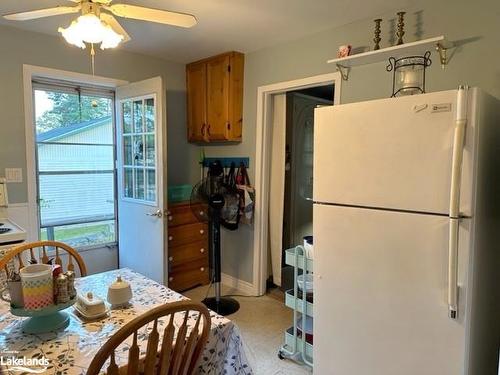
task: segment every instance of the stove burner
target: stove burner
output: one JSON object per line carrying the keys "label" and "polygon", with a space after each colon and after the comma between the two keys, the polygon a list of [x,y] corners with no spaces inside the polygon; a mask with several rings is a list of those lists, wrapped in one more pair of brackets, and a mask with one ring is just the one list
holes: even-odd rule
{"label": "stove burner", "polygon": [[0,234],[3,234],[8,232],[11,231],[11,228],[6,228],[0,227]]}

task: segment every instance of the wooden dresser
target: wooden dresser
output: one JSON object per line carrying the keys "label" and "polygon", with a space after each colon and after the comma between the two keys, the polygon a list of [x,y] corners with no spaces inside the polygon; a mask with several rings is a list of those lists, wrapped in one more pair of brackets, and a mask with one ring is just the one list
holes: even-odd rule
{"label": "wooden dresser", "polygon": [[189,202],[182,202],[169,205],[169,209],[167,214],[168,226],[168,244],[169,278],[168,287],[177,291],[182,291],[200,285],[204,285],[209,283],[209,270],[208,225],[206,222],[200,222],[194,214]]}

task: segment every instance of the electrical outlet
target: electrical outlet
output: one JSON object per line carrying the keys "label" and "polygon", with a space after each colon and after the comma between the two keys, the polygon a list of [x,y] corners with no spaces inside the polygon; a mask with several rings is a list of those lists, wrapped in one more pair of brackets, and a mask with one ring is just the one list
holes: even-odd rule
{"label": "electrical outlet", "polygon": [[22,173],[22,169],[20,168],[5,168],[5,174],[6,182],[9,183],[22,183],[23,181]]}

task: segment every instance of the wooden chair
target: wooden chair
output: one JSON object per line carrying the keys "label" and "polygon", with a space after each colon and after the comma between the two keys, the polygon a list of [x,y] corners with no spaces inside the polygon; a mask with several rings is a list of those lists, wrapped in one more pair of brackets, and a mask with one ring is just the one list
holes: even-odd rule
{"label": "wooden chair", "polygon": [[[64,269],[61,257],[61,250],[68,254],[68,259],[67,270],[75,271],[73,260],[75,260],[79,268],[80,276],[87,276],[87,270],[84,262],[78,251],[65,243],[54,241],[40,241],[38,242],[27,243],[11,248],[0,260],[0,270],[5,270],[9,274],[8,263],[16,259],[20,268],[24,267],[26,263],[40,263],[45,264],[49,262],[49,257],[47,254],[47,248],[55,248],[55,254],[54,263],[60,265]],[[35,249],[41,248],[38,259],[35,256]],[[29,251],[29,256],[25,257],[27,251]]]}
{"label": "wooden chair", "polygon": [[[92,361],[87,371],[86,375],[98,375],[106,361],[109,357],[109,364],[106,370],[107,375],[125,374],[130,375],[142,374],[147,375],[191,375],[207,341],[211,325],[211,320],[209,311],[203,304],[190,301],[178,301],[180,302],[169,303],[155,308],[132,320],[116,332],[99,350]],[[130,335],[133,335],[132,344],[129,349],[128,358],[128,364],[120,369],[115,360],[115,351]],[[153,327],[148,337],[146,352],[144,358],[139,358],[140,350],[137,341],[139,330],[153,321]],[[199,314],[189,336],[187,330],[187,322],[190,312]],[[163,331],[163,336],[159,347],[158,319],[165,318],[168,323]],[[174,334],[176,329],[174,323],[174,317],[176,313],[184,314],[182,323],[178,328],[174,343]],[[201,320],[203,319],[201,335],[199,330]]]}

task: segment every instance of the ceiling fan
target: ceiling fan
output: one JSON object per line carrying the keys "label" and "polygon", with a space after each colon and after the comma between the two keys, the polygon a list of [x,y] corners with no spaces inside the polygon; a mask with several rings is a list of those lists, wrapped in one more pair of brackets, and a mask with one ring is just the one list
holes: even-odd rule
{"label": "ceiling fan", "polygon": [[126,4],[111,4],[113,0],[68,0],[78,5],[72,6],[63,6],[3,15],[6,20],[24,21],[66,14],[82,13],[67,29],[60,27],[59,31],[69,43],[85,49],[85,43],[93,44],[100,43],[102,49],[116,47],[119,43],[129,41],[130,37],[113,15],[120,17],[188,28],[196,25],[197,21],[193,15]]}

